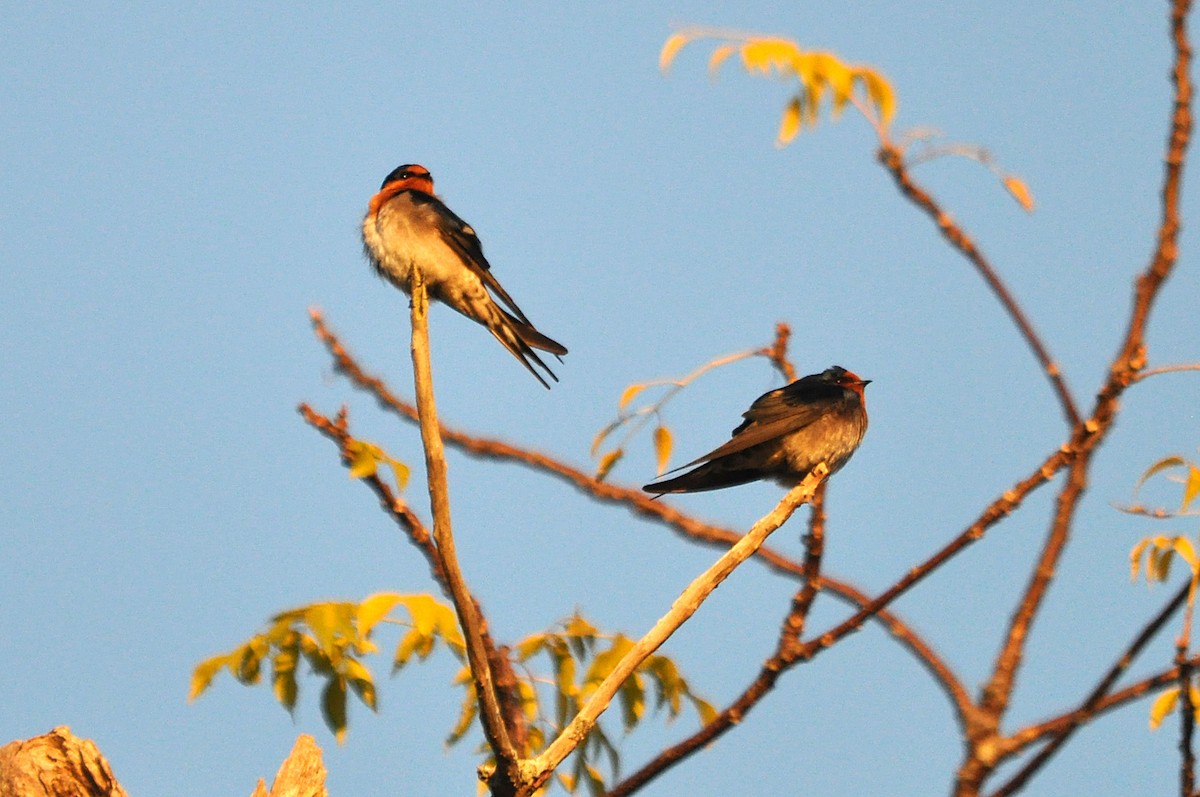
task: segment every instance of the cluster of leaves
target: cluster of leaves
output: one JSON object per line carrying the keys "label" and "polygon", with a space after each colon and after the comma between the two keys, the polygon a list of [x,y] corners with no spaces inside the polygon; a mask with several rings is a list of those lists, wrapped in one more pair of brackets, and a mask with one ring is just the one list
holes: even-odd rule
{"label": "cluster of leaves", "polygon": [[348,728],[347,697],[350,690],[371,710],[378,708],[373,676],[360,659],[379,650],[371,638],[376,626],[400,606],[407,610],[409,630],[398,644],[393,663],[393,673],[415,656],[423,660],[431,654],[440,640],[461,659],[465,654],[465,646],[453,610],[428,596],[379,593],[358,602],[319,602],[274,615],[268,629],[231,650],[200,662],[192,673],[189,702],[203,693],[223,668],[245,686],[259,683],[264,662],[270,661],[274,696],[291,713],[298,699],[297,667],[302,656],[316,676],[326,679],[321,701],[322,716],[339,743],[343,743]]}
{"label": "cluster of leaves", "polygon": [[828,97],[834,118],[838,117],[847,104],[854,104],[878,130],[883,131],[893,118],[896,106],[895,93],[890,83],[878,70],[864,65],[848,64],[829,52],[803,50],[795,43],[786,39],[695,29],[688,29],[669,36],[660,54],[660,66],[665,72],[684,45],[700,39],[715,39],[718,43],[709,60],[709,72],[714,75],[731,55],[737,52],[747,73],[796,81],[798,86],[784,110],[777,139],[778,145],[783,146],[791,142],[804,126],[814,127],[818,121],[823,101]]}
{"label": "cluster of leaves", "polygon": [[[605,634],[577,613],[552,630],[530,636],[516,646],[516,660],[525,671],[525,680],[530,686],[526,709],[530,723],[527,756],[536,754],[565,727],[635,643],[623,634]],[[701,723],[706,724],[717,716],[716,708],[693,691],[673,660],[664,655],[650,655],[623,683],[618,693],[623,733],[630,733],[646,716],[648,693],[653,697],[655,715],[665,710],[668,722],[676,719],[683,711],[685,702],[694,709]],[[611,779],[619,775],[620,757],[616,747],[601,723],[596,722],[573,755],[569,774],[560,769],[555,778],[570,793],[585,783],[592,795],[604,794],[606,778],[596,763],[606,756]],[[551,674],[548,679],[536,675],[530,664],[535,660],[545,661]],[[542,690],[532,688],[534,684],[542,685]]]}
{"label": "cluster of leaves", "polygon": [[[378,593],[358,602],[322,602],[290,610],[273,616],[269,628],[228,652],[203,660],[193,671],[189,701],[203,693],[223,668],[244,685],[259,684],[265,664],[270,663],[274,696],[291,713],[298,700],[297,666],[303,657],[314,675],[326,680],[321,699],[322,718],[341,744],[348,730],[347,697],[351,691],[371,710],[377,709],[376,687],[370,671],[360,659],[379,650],[371,636],[383,621],[406,628],[393,654],[393,675],[413,661],[424,661],[442,645],[461,662],[465,661],[465,644],[453,609],[427,594]],[[516,687],[527,724],[524,757],[534,757],[565,727],[634,643],[624,634],[605,634],[577,613],[553,629],[524,639],[515,647]],[[645,718],[649,694],[657,712],[665,710],[668,721],[676,719],[689,704],[704,724],[717,716],[713,705],[694,693],[674,662],[664,655],[652,655],[625,682],[618,693],[624,733],[631,731]],[[557,781],[570,793],[585,783],[592,794],[604,793],[605,783],[619,774],[620,754],[609,733],[597,722],[574,754],[572,773],[558,772]],[[478,721],[478,704],[469,670],[464,664],[453,680],[465,690],[460,716],[447,738],[448,746],[462,741]],[[390,617],[397,608],[403,608],[408,617]],[[536,660],[546,664],[540,674],[533,666]],[[607,774],[597,763],[607,758]]]}
{"label": "cluster of leaves", "polygon": [[392,469],[397,489],[402,491],[407,484],[410,474],[408,466],[387,454],[382,448],[375,444],[352,438],[345,443],[345,450],[349,457],[349,475],[351,479],[361,479],[376,475],[380,465],[385,464]]}
{"label": "cluster of leaves", "polygon": [[[1165,582],[1169,577],[1173,560],[1178,557],[1188,566],[1190,580],[1184,626],[1178,645],[1186,649],[1190,635],[1191,620],[1194,614],[1197,589],[1200,584],[1200,563],[1195,546],[1190,538],[1184,535],[1160,535],[1143,538],[1131,550],[1131,579],[1136,581],[1140,572],[1144,574],[1148,583]],[[1181,501],[1177,511],[1161,508],[1151,510],[1141,505],[1126,506],[1124,511],[1161,519],[1185,516],[1200,493],[1200,468],[1194,463],[1177,456],[1171,456],[1158,461],[1149,467],[1138,480],[1135,493],[1153,476],[1166,473],[1183,485]],[[1150,712],[1150,728],[1157,729],[1165,718],[1176,710],[1181,694],[1180,686],[1173,686],[1160,693],[1152,704]],[[1200,693],[1195,686],[1190,686],[1190,702],[1200,723]],[[1172,472],[1181,470],[1185,473],[1182,477]]]}
{"label": "cluster of leaves", "polygon": [[[596,479],[604,480],[624,455],[626,444],[653,416],[657,422],[652,438],[656,456],[658,476],[664,472],[672,451],[673,437],[668,427],[663,423],[660,412],[663,404],[670,398],[669,394],[653,404],[629,411],[628,407],[634,398],[645,389],[655,383],[639,383],[628,386],[623,392],[619,400],[617,417],[600,431],[593,440],[590,453],[593,458],[599,457]],[[614,432],[624,427],[628,427],[626,434],[617,447],[599,455],[600,450],[606,439]]]}

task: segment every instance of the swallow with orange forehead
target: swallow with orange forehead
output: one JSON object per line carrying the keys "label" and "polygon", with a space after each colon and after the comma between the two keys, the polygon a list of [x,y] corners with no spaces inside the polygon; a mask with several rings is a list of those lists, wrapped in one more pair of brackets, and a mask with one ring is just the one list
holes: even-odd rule
{"label": "swallow with orange forehead", "polygon": [[865,405],[864,387],[870,382],[839,366],[833,366],[819,374],[809,375],[759,397],[743,415],[744,421],[734,430],[730,441],[680,468],[700,465],[682,476],[643,486],[644,491],[658,495],[713,490],[771,478],[786,487],[798,485],[820,462],[826,462],[831,475],[847,463],[865,435],[868,421]]}
{"label": "swallow with orange forehead", "polygon": [[433,177],[425,167],[407,163],[389,173],[371,200],[361,228],[365,254],[378,273],[407,294],[410,290],[410,276],[414,265],[423,273],[430,296],[482,325],[546,387],[551,386],[533,366],[539,366],[554,382],[558,379],[534,350],[541,350],[561,358],[568,349],[538,331],[495,278],[474,229],[452,211],[434,193]]}

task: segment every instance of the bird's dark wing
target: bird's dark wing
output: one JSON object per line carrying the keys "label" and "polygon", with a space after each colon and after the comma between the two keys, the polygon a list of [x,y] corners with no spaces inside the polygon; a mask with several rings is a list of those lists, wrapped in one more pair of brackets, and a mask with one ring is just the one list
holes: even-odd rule
{"label": "bird's dark wing", "polygon": [[817,395],[805,395],[801,398],[801,393],[812,393],[811,388],[802,391],[796,390],[800,382],[761,395],[744,414],[744,422],[734,430],[730,441],[705,455],[681,467],[686,467],[733,454],[792,433],[809,425],[828,412],[832,405],[839,400],[840,387],[830,391],[819,391]]}
{"label": "bird's dark wing", "polygon": [[442,223],[438,225],[443,239],[457,252],[464,262],[480,279],[489,291],[502,301],[519,320],[527,325],[531,323],[508,293],[503,288],[490,270],[490,265],[483,253],[482,246],[473,228],[434,196],[413,191],[415,202],[429,205],[440,215]]}

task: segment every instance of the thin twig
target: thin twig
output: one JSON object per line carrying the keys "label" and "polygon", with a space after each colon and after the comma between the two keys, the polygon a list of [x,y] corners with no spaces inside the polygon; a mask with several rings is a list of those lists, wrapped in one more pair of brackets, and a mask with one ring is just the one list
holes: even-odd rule
{"label": "thin twig", "polygon": [[[393,494],[390,487],[376,475],[372,474],[361,479],[376,494],[381,506],[404,530],[409,538],[427,560],[433,578],[447,598],[451,598],[450,587],[428,530],[407,504]],[[301,403],[297,408],[304,420],[328,438],[337,443],[344,463],[348,466],[352,457],[346,445],[354,439],[348,432],[348,415],[345,406],[340,410],[335,420],[331,420],[305,403]]]}
{"label": "thin twig", "polygon": [[1181,758],[1180,769],[1180,789],[1181,797],[1192,797],[1194,789],[1195,757],[1192,744],[1195,724],[1195,708],[1192,698],[1192,665],[1187,655],[1187,644],[1181,640],[1176,652],[1176,663],[1179,673],[1178,683],[1180,691],[1179,706],[1181,729],[1179,745]]}
{"label": "thin twig", "polygon": [[437,419],[432,377],[428,333],[428,297],[421,269],[413,267],[410,279],[412,333],[411,347],[419,423],[425,456],[428,487],[434,520],[433,529],[435,544],[452,593],[452,598],[466,642],[468,661],[480,706],[480,719],[486,738],[496,757],[497,766],[490,783],[493,795],[512,793],[517,780],[519,755],[509,736],[492,671],[488,647],[483,638],[483,625],[477,605],[468,588],[457,560],[451,524],[446,459]]}
{"label": "thin twig", "polygon": [[736,545],[731,548],[684,590],[669,610],[621,659],[559,736],[527,768],[523,779],[535,788],[540,787],[554,770],[582,741],[623,683],[641,663],[669,638],[679,626],[692,616],[704,601],[731,573],[763,544],[769,535],[781,526],[799,506],[809,501],[820,482],[828,475],[828,469],[822,464],[813,469],[800,484],[790,490],[773,510],[757,522]]}
{"label": "thin twig", "polygon": [[1169,373],[1173,373],[1195,371],[1200,371],[1200,363],[1186,363],[1184,364],[1175,364],[1146,369],[1141,371],[1134,377],[1133,381],[1140,381],[1150,377]]}
{"label": "thin twig", "polygon": [[1016,300],[971,238],[965,232],[937,203],[930,194],[914,182],[905,164],[903,152],[892,144],[886,142],[881,145],[878,155],[880,161],[891,174],[903,194],[918,206],[936,223],[944,238],[973,264],[1014,322],[1043,369],[1057,395],[1069,425],[1074,428],[1080,421],[1079,412],[1058,366]]}

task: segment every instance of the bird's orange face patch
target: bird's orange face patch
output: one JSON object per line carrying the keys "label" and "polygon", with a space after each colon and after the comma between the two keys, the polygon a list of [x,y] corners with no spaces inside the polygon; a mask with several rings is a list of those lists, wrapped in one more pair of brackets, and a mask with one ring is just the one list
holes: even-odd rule
{"label": "bird's orange face patch", "polygon": [[855,373],[850,371],[845,371],[838,381],[838,385],[857,393],[861,399],[865,401],[864,389],[866,384],[868,384],[868,380],[864,380]]}
{"label": "bird's orange face patch", "polygon": [[[433,181],[428,172],[420,166],[409,171],[411,176],[389,182],[378,192],[372,197],[369,203],[369,215],[375,215],[380,207],[397,194],[406,190],[413,190],[432,195],[434,191]],[[422,171],[417,172],[418,168]]]}

